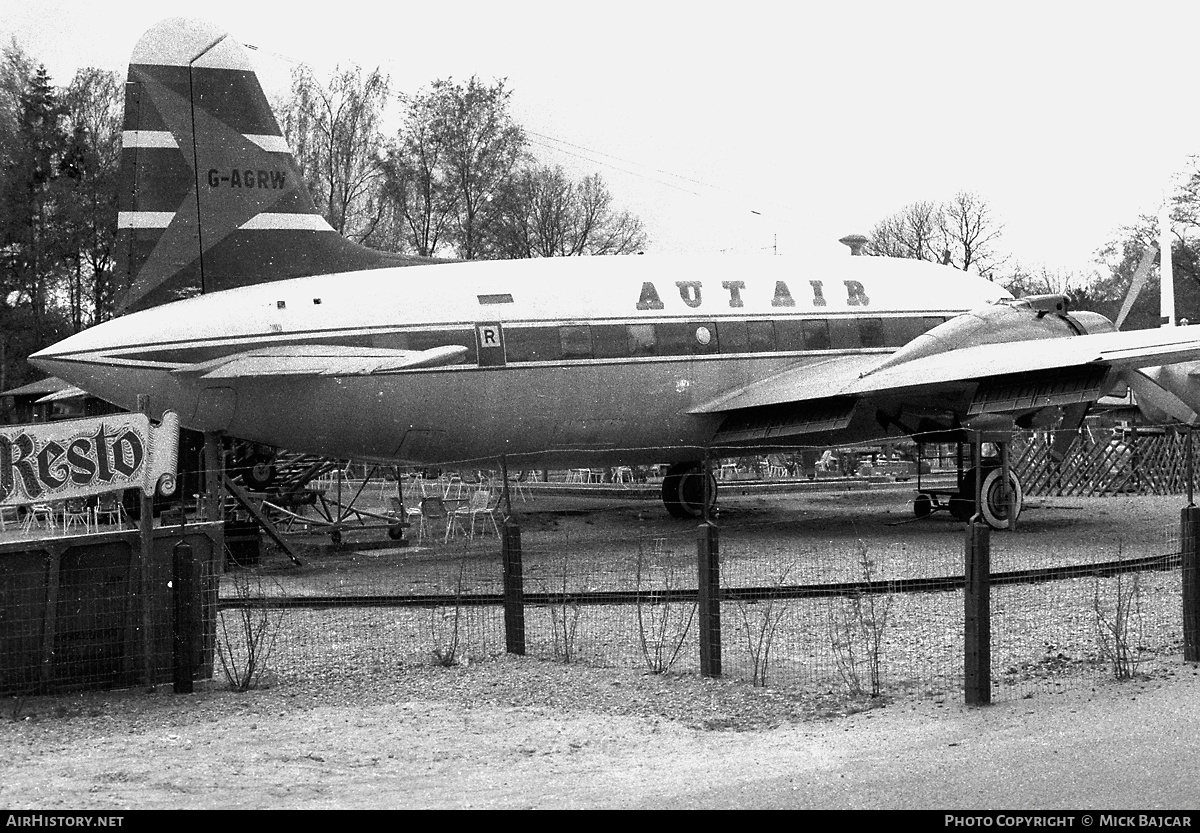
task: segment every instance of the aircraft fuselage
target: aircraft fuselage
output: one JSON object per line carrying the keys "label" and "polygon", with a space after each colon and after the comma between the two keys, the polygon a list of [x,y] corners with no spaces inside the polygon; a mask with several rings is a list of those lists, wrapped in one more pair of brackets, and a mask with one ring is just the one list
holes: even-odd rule
{"label": "aircraft fuselage", "polygon": [[[526,465],[699,459],[722,417],[691,411],[714,397],[786,369],[852,353],[883,360],[898,347],[957,313],[1007,296],[1003,290],[981,279],[924,263],[845,257],[803,268],[782,258],[709,260],[626,257],[450,264],[293,279],[186,299],[101,324],[34,356],[34,363],[124,408],[134,408],[139,393],[149,395],[152,411],[175,410],[186,427],[322,455],[446,465],[493,462],[502,455]],[[205,378],[185,368],[245,350],[300,343],[416,350],[455,344],[467,348],[462,364],[364,375],[260,375]],[[878,435],[880,426],[867,418],[864,430]]]}

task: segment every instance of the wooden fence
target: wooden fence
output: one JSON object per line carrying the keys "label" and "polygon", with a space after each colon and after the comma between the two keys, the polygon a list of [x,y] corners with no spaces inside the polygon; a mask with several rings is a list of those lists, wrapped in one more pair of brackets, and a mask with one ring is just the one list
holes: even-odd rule
{"label": "wooden fence", "polygon": [[[1078,433],[1060,464],[1050,454],[1054,436],[1051,432],[1033,432],[1015,436],[1012,447],[1014,471],[1020,476],[1026,495],[1059,496],[1095,496],[1121,494],[1164,495],[1185,493],[1188,488],[1188,440],[1186,433],[1173,429],[1146,429],[1121,432],[1084,428]],[[1200,471],[1195,451],[1193,447],[1193,469]]]}

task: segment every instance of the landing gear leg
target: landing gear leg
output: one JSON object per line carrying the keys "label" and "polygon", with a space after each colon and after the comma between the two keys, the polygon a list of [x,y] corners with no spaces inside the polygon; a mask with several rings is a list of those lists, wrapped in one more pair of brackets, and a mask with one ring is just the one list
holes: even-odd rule
{"label": "landing gear leg", "polygon": [[993,529],[1014,530],[1023,505],[1023,489],[1019,479],[1008,464],[1008,453],[1007,442],[997,442],[1001,449],[1001,458],[984,458],[977,467],[973,467],[961,474],[959,481],[959,492],[949,500],[951,514],[960,520],[967,521],[974,515],[977,490],[980,500],[980,511],[984,521]]}
{"label": "landing gear leg", "polygon": [[[703,465],[699,462],[674,463],[668,470],[664,478],[662,488],[662,500],[669,514],[673,517],[683,519],[700,517],[704,514],[705,490]],[[708,506],[710,511],[715,504],[717,491],[717,481],[710,471],[708,477]]]}

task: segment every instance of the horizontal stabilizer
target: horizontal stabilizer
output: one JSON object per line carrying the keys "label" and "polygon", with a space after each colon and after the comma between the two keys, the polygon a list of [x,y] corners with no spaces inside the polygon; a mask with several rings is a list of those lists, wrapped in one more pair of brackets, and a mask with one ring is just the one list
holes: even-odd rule
{"label": "horizontal stabilizer", "polygon": [[89,395],[85,390],[75,386],[69,386],[58,391],[51,393],[36,400],[36,404],[40,404],[54,402],[79,397],[85,397]]}
{"label": "horizontal stabilizer", "polygon": [[174,369],[174,373],[212,379],[293,376],[361,376],[448,365],[460,363],[468,352],[466,346],[448,345],[420,351],[328,345],[295,345],[257,349]]}

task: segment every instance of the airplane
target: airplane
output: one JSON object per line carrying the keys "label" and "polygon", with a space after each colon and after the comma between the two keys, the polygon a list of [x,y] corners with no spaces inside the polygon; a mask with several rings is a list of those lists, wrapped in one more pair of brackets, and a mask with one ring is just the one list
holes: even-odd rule
{"label": "airplane", "polygon": [[[667,464],[662,501],[673,517],[695,517],[711,506],[716,490],[705,462],[712,457],[834,445],[889,436],[961,441],[969,431],[1041,427],[1075,419],[1130,372],[1200,358],[1200,328],[1120,332],[1103,315],[1070,311],[1061,295],[1018,299],[984,278],[925,261],[869,257],[610,257],[448,262],[374,252],[340,237],[317,212],[244,48],[220,28],[173,18],[148,30],[133,52],[127,84],[118,231],[118,281],[125,281],[124,314],[33,354],[31,363],[125,409],[145,393],[155,414],[171,408],[187,428],[329,457],[468,468]],[[1019,481],[994,467],[962,477],[959,495],[973,497],[980,476],[985,521],[1001,529],[1015,521],[1023,501]]]}

